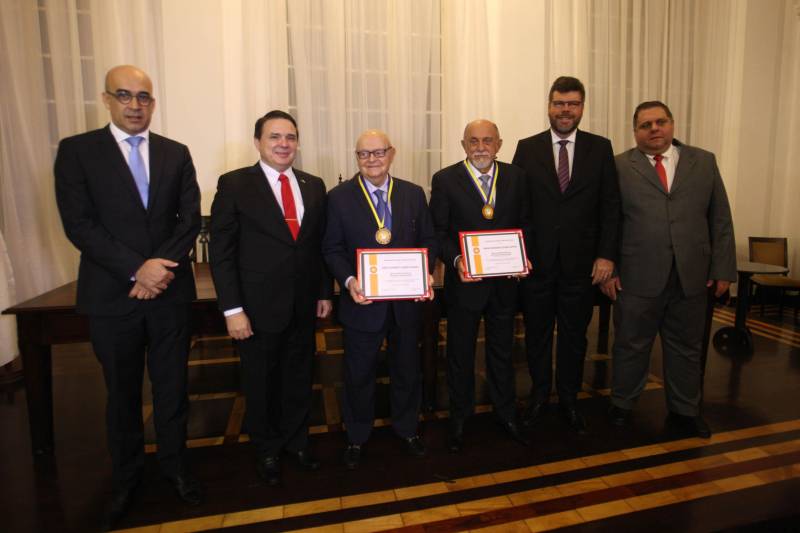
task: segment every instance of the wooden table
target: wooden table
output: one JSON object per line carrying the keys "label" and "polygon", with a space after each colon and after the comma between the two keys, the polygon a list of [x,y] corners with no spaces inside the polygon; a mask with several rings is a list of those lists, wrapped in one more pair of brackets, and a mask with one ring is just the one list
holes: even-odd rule
{"label": "wooden table", "polygon": [[751,277],[755,274],[784,274],[788,272],[787,267],[745,261],[741,261],[737,263],[738,278],[737,301],[734,326],[730,326],[718,329],[714,337],[714,346],[724,352],[743,350],[748,354],[753,351],[752,335],[746,324],[746,316],[748,312],[751,289]]}
{"label": "wooden table", "polygon": [[[52,345],[89,342],[88,316],[76,313],[76,282],[71,282],[4,311],[3,314],[16,315],[20,355],[23,362],[32,449],[34,455],[52,455],[54,446],[52,376]],[[443,266],[440,262],[434,276],[435,301],[425,304],[421,349],[423,381],[423,406],[429,410],[436,410],[436,386],[439,320],[444,316]],[[192,329],[195,334],[214,335],[227,333],[223,316],[217,307],[216,294],[207,263],[194,263],[197,297],[192,304]],[[610,312],[610,302],[598,292],[595,304],[600,307],[597,353],[608,353],[608,328]],[[332,317],[318,322],[318,327],[328,328],[335,325],[335,310]]]}
{"label": "wooden table", "polygon": [[[16,315],[19,347],[23,365],[33,455],[52,454],[54,444],[52,374],[52,345],[85,342],[89,341],[88,317],[77,313],[75,307],[77,282],[71,282],[6,310],[2,314]],[[216,305],[216,294],[207,264],[199,263],[194,265],[197,290],[197,298],[192,304],[193,332],[208,334],[224,334],[226,330],[224,320]]]}

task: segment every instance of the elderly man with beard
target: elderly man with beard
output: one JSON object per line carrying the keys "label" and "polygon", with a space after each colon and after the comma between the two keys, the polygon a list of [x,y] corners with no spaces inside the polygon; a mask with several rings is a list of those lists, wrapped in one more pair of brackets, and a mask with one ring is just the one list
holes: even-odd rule
{"label": "elderly man with beard", "polygon": [[447,307],[447,378],[450,407],[450,420],[447,445],[450,452],[457,453],[463,449],[463,423],[474,412],[475,392],[474,370],[476,342],[481,318],[485,320],[487,381],[489,394],[497,421],[509,436],[526,446],[518,425],[515,406],[514,369],[512,362],[513,323],[518,301],[518,280],[505,277],[467,278],[463,259],[460,254],[459,232],[507,229],[526,229],[528,225],[528,201],[523,172],[517,167],[494,160],[503,143],[497,125],[487,120],[475,120],[465,127],[462,143],[467,158],[437,172],[432,178],[431,210],[446,269],[444,282]]}
{"label": "elderly man with beard", "polygon": [[554,326],[558,323],[556,354],[556,387],[561,415],[576,433],[586,433],[586,423],[577,408],[577,394],[581,390],[584,360],[587,347],[586,330],[591,319],[595,292],[593,286],[605,282],[611,277],[617,257],[620,196],[612,147],[608,139],[577,129],[584,110],[585,90],[578,78],[558,77],[550,88],[548,108],[550,129],[519,142],[512,162],[525,170],[531,203],[531,229],[527,246],[535,271],[522,285],[525,321],[527,358],[532,381],[531,397],[523,416],[523,425],[531,427],[545,410],[552,388],[552,358]]}

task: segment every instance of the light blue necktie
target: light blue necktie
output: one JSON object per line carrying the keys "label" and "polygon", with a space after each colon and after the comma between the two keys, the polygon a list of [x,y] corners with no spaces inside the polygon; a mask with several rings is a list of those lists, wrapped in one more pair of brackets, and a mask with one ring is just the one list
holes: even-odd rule
{"label": "light blue necktie", "polygon": [[125,139],[131,146],[131,150],[129,158],[129,166],[134,178],[138,190],[145,209],[148,207],[148,194],[149,186],[145,163],[139,150],[139,146],[145,137],[137,136],[133,136]]}
{"label": "light blue necktie", "polygon": [[384,199],[384,191],[379,189],[374,192],[377,202],[377,208],[376,208],[379,219],[382,219],[386,228],[390,230],[392,229],[392,219],[391,212],[387,209],[387,205]]}

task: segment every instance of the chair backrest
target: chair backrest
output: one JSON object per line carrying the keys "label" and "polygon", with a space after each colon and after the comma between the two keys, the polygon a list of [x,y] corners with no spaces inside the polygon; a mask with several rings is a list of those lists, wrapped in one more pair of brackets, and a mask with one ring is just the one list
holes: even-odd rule
{"label": "chair backrest", "polygon": [[788,265],[788,247],[787,238],[783,237],[748,237],[749,247],[749,261],[754,262],[787,267]]}

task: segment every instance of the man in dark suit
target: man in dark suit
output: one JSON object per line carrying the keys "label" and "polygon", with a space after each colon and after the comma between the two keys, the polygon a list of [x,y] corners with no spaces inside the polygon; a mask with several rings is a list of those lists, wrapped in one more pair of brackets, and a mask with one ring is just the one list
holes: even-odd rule
{"label": "man in dark suit", "polygon": [[321,179],[292,167],[297,152],[299,136],[295,119],[284,111],[270,111],[255,123],[254,144],[260,155],[259,163],[221,175],[211,211],[210,244],[210,263],[220,308],[224,312],[229,335],[235,339],[241,358],[243,388],[246,400],[246,425],[257,454],[256,472],[270,486],[281,482],[281,452],[288,453],[303,469],[316,470],[320,465],[308,449],[308,426],[312,393],[312,374],[316,318],[326,318],[331,310],[332,283],[323,266],[320,248],[325,225],[326,207],[325,185]]}
{"label": "man in dark suit", "polygon": [[192,504],[200,503],[201,487],[187,472],[184,457],[188,411],[187,368],[190,335],[189,306],[195,295],[194,280],[188,255],[200,228],[200,197],[193,164],[186,146],[148,131],[155,104],[151,80],[142,70],[132,66],[118,66],[107,72],[103,100],[111,115],[111,125],[61,140],[55,162],[56,196],[65,232],[81,253],[77,294],[77,311],[89,315],[91,344],[103,368],[107,391],[107,432],[113,467],[114,491],[105,526],[112,527],[125,512],[140,481],[144,465],[144,445],[141,395],[145,357],[152,388],[159,463],[164,474],[171,480],[182,499]]}
{"label": "man in dark suit", "polygon": [[510,436],[523,444],[528,444],[520,434],[516,416],[514,374],[512,359],[513,325],[518,299],[518,279],[504,277],[468,278],[459,245],[459,232],[504,229],[528,229],[528,198],[523,172],[517,167],[495,160],[502,143],[497,125],[487,120],[476,120],[466,126],[462,142],[467,158],[437,172],[432,178],[431,211],[445,269],[445,296],[447,308],[447,377],[450,407],[450,418],[447,446],[455,454],[463,449],[463,424],[474,411],[474,369],[476,342],[481,318],[485,320],[487,378],[489,394],[499,423]]}
{"label": "man in dark suit", "polygon": [[522,284],[528,364],[532,382],[531,396],[523,417],[523,425],[531,427],[546,408],[552,388],[554,325],[558,323],[556,354],[556,385],[560,413],[574,431],[582,435],[586,429],[585,421],[577,408],[577,395],[582,386],[584,360],[587,347],[586,331],[592,315],[595,291],[593,286],[610,279],[618,253],[619,191],[611,144],[608,139],[577,129],[583,113],[585,93],[582,83],[574,77],[559,77],[552,85],[549,95],[548,113],[551,128],[519,142],[512,162],[526,171],[531,203],[531,229],[529,237],[529,252],[534,268],[533,274]]}
{"label": "man in dark suit", "polygon": [[603,291],[615,301],[611,422],[617,425],[624,425],[636,400],[646,385],[651,350],[656,334],[661,335],[665,388],[670,424],[693,435],[709,439],[711,431],[700,413],[702,344],[709,287],[719,298],[736,278],[736,253],[731,212],[725,189],[713,154],[674,140],[674,123],[671,111],[660,101],[642,102],[635,110],[633,124],[637,147],[616,157],[622,200],[621,253],[616,276],[604,284]]}
{"label": "man in dark suit", "polygon": [[359,466],[364,444],[368,439],[374,423],[374,396],[376,372],[379,351],[384,340],[388,341],[388,354],[392,427],[404,443],[409,454],[416,457],[425,456],[425,447],[417,432],[418,416],[421,399],[420,343],[421,327],[421,303],[409,300],[371,301],[365,298],[356,275],[356,253],[359,248],[427,248],[431,272],[436,254],[436,243],[424,191],[418,186],[388,174],[395,152],[386,133],[376,130],[367,130],[358,138],[355,153],[360,173],[329,192],[328,223],[323,243],[323,252],[328,268],[343,289],[339,298],[339,319],[344,327],[344,391],[343,414],[348,440],[343,459],[346,467],[352,470]]}

